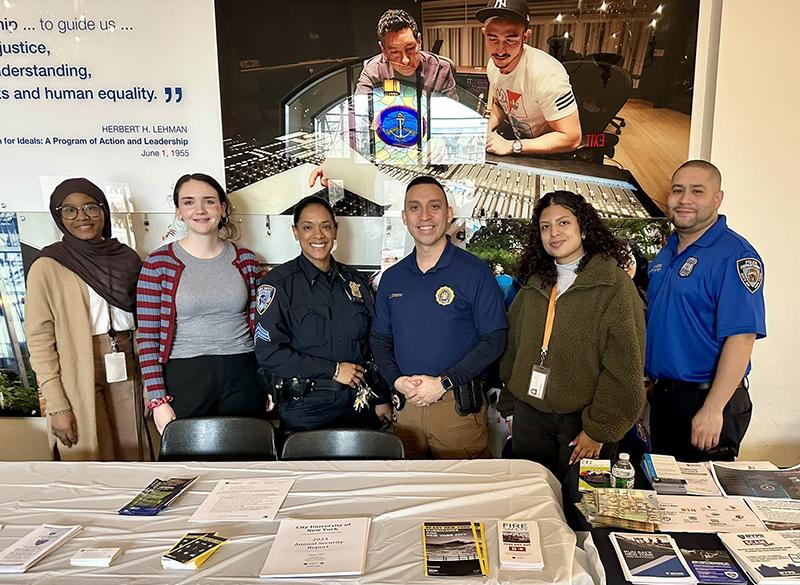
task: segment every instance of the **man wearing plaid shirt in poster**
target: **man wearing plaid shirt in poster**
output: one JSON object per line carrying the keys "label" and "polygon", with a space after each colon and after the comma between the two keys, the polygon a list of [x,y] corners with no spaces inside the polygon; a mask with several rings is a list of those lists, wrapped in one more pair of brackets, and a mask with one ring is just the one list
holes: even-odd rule
{"label": "man wearing plaid shirt in poster", "polygon": [[421,36],[417,23],[410,14],[403,10],[391,9],[385,12],[378,21],[377,29],[378,43],[381,53],[365,61],[363,70],[357,83],[356,94],[369,94],[375,86],[381,86],[385,79],[394,79],[413,87],[417,87],[417,76],[421,77],[422,89],[456,99],[454,68],[453,64],[449,59],[421,50]]}

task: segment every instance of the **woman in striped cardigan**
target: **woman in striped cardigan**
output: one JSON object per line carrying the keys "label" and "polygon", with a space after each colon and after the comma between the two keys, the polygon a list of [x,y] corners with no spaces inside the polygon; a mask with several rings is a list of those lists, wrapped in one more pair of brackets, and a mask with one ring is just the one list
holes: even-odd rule
{"label": "woman in striped cardigan", "polygon": [[237,233],[230,219],[230,203],[221,185],[209,175],[197,173],[183,176],[176,183],[173,196],[178,222],[186,224],[186,236],[180,241],[163,246],[150,254],[144,262],[137,285],[138,353],[148,404],[160,433],[171,420],[179,417],[212,415],[258,416],[265,411],[266,397],[258,382],[253,347],[255,292],[259,266],[254,253],[229,241]]}

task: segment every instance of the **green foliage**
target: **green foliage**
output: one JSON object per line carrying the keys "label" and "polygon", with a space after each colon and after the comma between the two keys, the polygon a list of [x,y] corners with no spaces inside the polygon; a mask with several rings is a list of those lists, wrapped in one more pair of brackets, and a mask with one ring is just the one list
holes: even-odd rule
{"label": "green foliage", "polygon": [[639,247],[647,258],[651,260],[663,245],[670,232],[670,226],[666,219],[607,219],[606,223],[614,235],[621,239],[634,241]]}
{"label": "green foliage", "polygon": [[485,261],[493,268],[495,264],[501,264],[507,274],[514,274],[521,254],[524,248],[527,237],[529,222],[524,220],[495,219],[497,220],[486,220],[485,225],[481,227],[469,241],[467,249],[471,252]]}
{"label": "green foliage", "polygon": [[469,242],[468,248],[472,251],[472,247],[481,248],[492,248],[504,250],[517,254],[521,253],[525,245],[529,223],[527,220],[489,219],[473,236]]}
{"label": "green foliage", "polygon": [[3,398],[2,402],[4,410],[13,411],[33,415],[38,415],[40,406],[35,381],[31,380],[30,388],[25,388],[21,380],[12,378],[8,373],[0,372],[0,392]]}
{"label": "green foliage", "polygon": [[501,264],[506,274],[514,274],[519,260],[519,256],[506,250],[487,248],[489,247],[475,247],[470,246],[469,251],[483,260],[492,268],[497,264]]}

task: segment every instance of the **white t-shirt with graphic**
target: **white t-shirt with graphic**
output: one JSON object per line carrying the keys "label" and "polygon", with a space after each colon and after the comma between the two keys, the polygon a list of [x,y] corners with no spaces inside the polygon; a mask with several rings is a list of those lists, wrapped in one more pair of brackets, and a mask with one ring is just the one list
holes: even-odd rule
{"label": "white t-shirt with graphic", "polygon": [[487,75],[494,92],[494,105],[502,107],[518,138],[535,138],[552,131],[547,122],[562,119],[577,111],[577,105],[566,70],[560,62],[548,54],[528,45],[523,45],[524,53],[514,70],[507,74],[502,74],[490,59],[487,68]]}

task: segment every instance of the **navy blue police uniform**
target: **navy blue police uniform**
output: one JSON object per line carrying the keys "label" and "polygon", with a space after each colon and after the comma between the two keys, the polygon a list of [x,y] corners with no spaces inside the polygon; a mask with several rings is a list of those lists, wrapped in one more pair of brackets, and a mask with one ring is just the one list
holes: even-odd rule
{"label": "navy blue police uniform", "polygon": [[271,270],[259,283],[256,302],[255,352],[262,381],[275,392],[282,425],[288,431],[341,427],[377,428],[381,425],[374,412],[374,405],[389,402],[388,387],[373,369],[367,380],[377,395],[365,409],[356,412],[354,405],[356,390],[333,380],[337,361],[366,365],[370,358],[369,337],[370,325],[374,312],[374,300],[367,282],[355,269],[331,259],[330,271],[323,273],[301,254],[296,258]]}
{"label": "navy blue police uniform", "polygon": [[695,242],[679,253],[677,233],[672,233],[666,244],[649,265],[648,314],[645,370],[655,383],[650,399],[651,411],[650,419],[652,447],[654,452],[674,455],[679,461],[729,460],[738,455],[739,446],[749,424],[752,410],[746,379],[740,384],[724,409],[723,424],[718,446],[704,453],[691,445],[691,420],[703,405],[715,376],[718,363],[726,338],[740,334],[755,334],[757,340],[766,336],[765,311],[763,292],[764,270],[761,258],[747,240],[729,228],[724,215],[720,215],[715,223]]}
{"label": "navy blue police uniform", "polygon": [[[424,273],[419,269],[414,251],[385,272],[380,282],[376,303],[376,315],[372,333],[373,352],[380,371],[386,381],[393,386],[398,377],[406,375],[446,376],[456,390],[480,378],[488,366],[499,357],[505,345],[506,314],[502,294],[487,264],[475,256],[455,246],[449,241],[435,266]],[[421,455],[426,451],[443,458],[484,456],[487,452],[484,407],[481,413],[461,418],[455,411],[453,392],[446,392],[441,401],[426,408],[407,403],[398,416],[397,434],[403,438],[408,456]]]}

